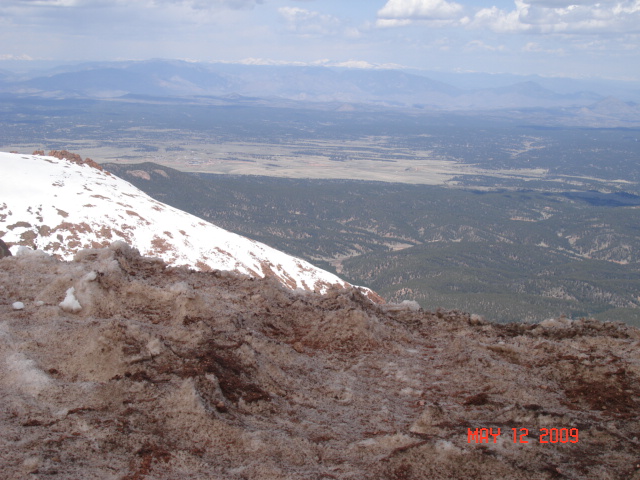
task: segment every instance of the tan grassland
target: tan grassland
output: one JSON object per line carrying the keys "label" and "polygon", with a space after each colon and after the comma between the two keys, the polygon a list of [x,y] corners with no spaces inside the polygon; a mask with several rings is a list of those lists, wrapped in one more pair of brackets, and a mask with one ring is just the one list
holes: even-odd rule
{"label": "tan grassland", "polygon": [[[439,156],[430,150],[419,150],[392,144],[389,137],[366,137],[356,140],[340,142],[329,140],[293,140],[289,143],[237,142],[233,141],[214,143],[205,138],[194,138],[192,142],[179,144],[165,140],[154,141],[153,145],[158,151],[146,152],[136,147],[136,137],[121,139],[120,144],[128,146],[99,145],[92,142],[59,139],[54,141],[66,144],[66,149],[90,157],[100,163],[112,162],[128,164],[146,162],[153,162],[183,171],[219,174],[256,175],[287,178],[342,179],[392,182],[433,185],[455,183],[454,177],[469,175],[487,175],[502,178],[539,179],[548,173],[543,169],[486,170],[463,162],[459,159]],[[13,145],[0,147],[2,151],[16,151],[27,153],[44,148],[40,145]]]}

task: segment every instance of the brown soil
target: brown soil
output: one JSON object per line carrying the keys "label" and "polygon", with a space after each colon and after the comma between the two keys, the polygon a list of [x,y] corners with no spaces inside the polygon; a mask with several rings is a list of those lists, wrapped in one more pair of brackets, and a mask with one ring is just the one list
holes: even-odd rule
{"label": "brown soil", "polygon": [[[640,479],[640,331],[627,325],[560,319],[537,325],[495,325],[457,311],[417,312],[406,306],[374,304],[356,290],[337,289],[324,296],[287,290],[272,279],[254,279],[226,272],[196,272],[168,267],[159,260],[146,258],[120,243],[104,249],[83,251],[69,264],[35,253],[0,259],[0,465],[1,478],[120,479],[464,479]],[[71,286],[83,309],[69,314],[58,306]],[[502,432],[487,443],[469,443],[469,432],[484,428]],[[513,442],[513,434],[528,429],[527,444]],[[13,310],[13,303],[21,301],[26,308]]]}

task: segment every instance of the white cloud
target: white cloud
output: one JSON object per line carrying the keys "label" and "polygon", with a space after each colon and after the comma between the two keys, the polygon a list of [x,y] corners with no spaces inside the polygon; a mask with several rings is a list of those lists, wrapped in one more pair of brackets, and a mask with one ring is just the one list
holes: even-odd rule
{"label": "white cloud", "polygon": [[284,21],[289,32],[304,35],[326,35],[335,34],[341,31],[342,27],[342,22],[338,18],[334,16],[296,7],[282,7],[277,10]]}
{"label": "white cloud", "polygon": [[11,2],[17,5],[22,4],[26,5],[39,6],[66,7],[78,6],[81,2],[78,0],[23,0]]}
{"label": "white cloud", "polygon": [[409,19],[388,19],[385,18],[377,20],[375,26],[384,28],[389,27],[400,27],[409,25],[413,23],[413,21]]}
{"label": "white cloud", "polygon": [[490,8],[486,8],[482,9],[476,13],[470,25],[473,27],[484,27],[499,33],[512,33],[523,32],[531,29],[531,26],[523,23],[521,18],[527,7],[520,1],[516,0],[516,9],[510,12],[506,12],[494,6]]}
{"label": "white cloud", "polygon": [[497,33],[590,34],[619,34],[627,32],[640,32],[640,0],[515,0],[513,10],[503,9],[493,6],[479,9],[474,13],[469,12],[470,16],[464,16],[464,6],[452,1],[442,0],[389,0],[378,12],[377,27],[401,27],[420,22],[427,22],[430,27],[449,27],[453,26],[488,29]]}
{"label": "white cloud", "polygon": [[590,5],[612,3],[618,3],[619,0],[530,0],[526,2],[532,6],[539,6],[549,8],[567,8],[573,5],[580,5],[585,6]]}
{"label": "white cloud", "polygon": [[382,9],[378,11],[378,18],[382,20],[438,20],[455,19],[461,17],[463,13],[463,8],[460,4],[443,0],[388,0]]}
{"label": "white cloud", "polygon": [[253,8],[257,5],[262,4],[264,0],[167,0],[172,3],[186,4],[197,10],[209,10],[218,7],[222,7],[234,9],[249,9]]}
{"label": "white cloud", "polygon": [[144,8],[161,6],[166,5],[174,5],[191,8],[197,10],[206,10],[222,8],[239,9],[248,9],[264,2],[264,0],[2,0],[8,5],[23,7],[72,7],[95,8],[99,7],[112,8],[119,5],[132,6],[139,6]]}
{"label": "white cloud", "polygon": [[640,0],[621,0],[615,1],[605,0],[601,2],[594,0],[583,1],[579,5],[569,0],[515,0],[515,10],[509,11],[502,10],[495,7],[482,9],[476,13],[471,25],[475,27],[484,27],[499,33],[506,33],[525,32],[550,34],[554,33],[581,34],[640,32]]}

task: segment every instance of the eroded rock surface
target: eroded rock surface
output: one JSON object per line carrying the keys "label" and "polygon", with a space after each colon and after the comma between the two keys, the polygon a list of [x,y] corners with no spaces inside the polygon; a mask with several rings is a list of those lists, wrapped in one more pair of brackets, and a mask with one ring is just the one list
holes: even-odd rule
{"label": "eroded rock surface", "polygon": [[[494,325],[460,312],[424,312],[411,306],[376,306],[356,290],[338,289],[324,296],[287,290],[273,279],[255,279],[223,272],[194,272],[147,258],[121,244],[106,249],[81,251],[69,264],[32,251],[0,260],[0,464],[3,478],[200,479],[640,479],[640,332],[626,325],[559,319],[540,325]],[[578,429],[578,442],[539,443],[541,428]],[[479,428],[502,432],[487,443],[469,443],[468,432]],[[513,429],[528,428],[527,444],[513,443]],[[62,309],[70,288],[80,308]],[[25,308],[15,311],[11,304],[20,301]]]}

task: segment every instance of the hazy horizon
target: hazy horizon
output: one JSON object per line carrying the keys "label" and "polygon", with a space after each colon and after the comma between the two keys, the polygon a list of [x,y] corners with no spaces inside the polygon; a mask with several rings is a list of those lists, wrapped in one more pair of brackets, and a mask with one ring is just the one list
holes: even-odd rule
{"label": "hazy horizon", "polygon": [[414,69],[425,71],[499,73],[579,78],[592,77],[640,81],[640,0],[603,1],[589,0],[576,4],[571,0],[466,0],[461,2],[442,0],[339,1],[335,0],[73,0],[5,0],[0,7],[0,69],[25,70],[31,66],[60,64],[83,61],[141,60],[159,58],[254,64],[285,64]]}

